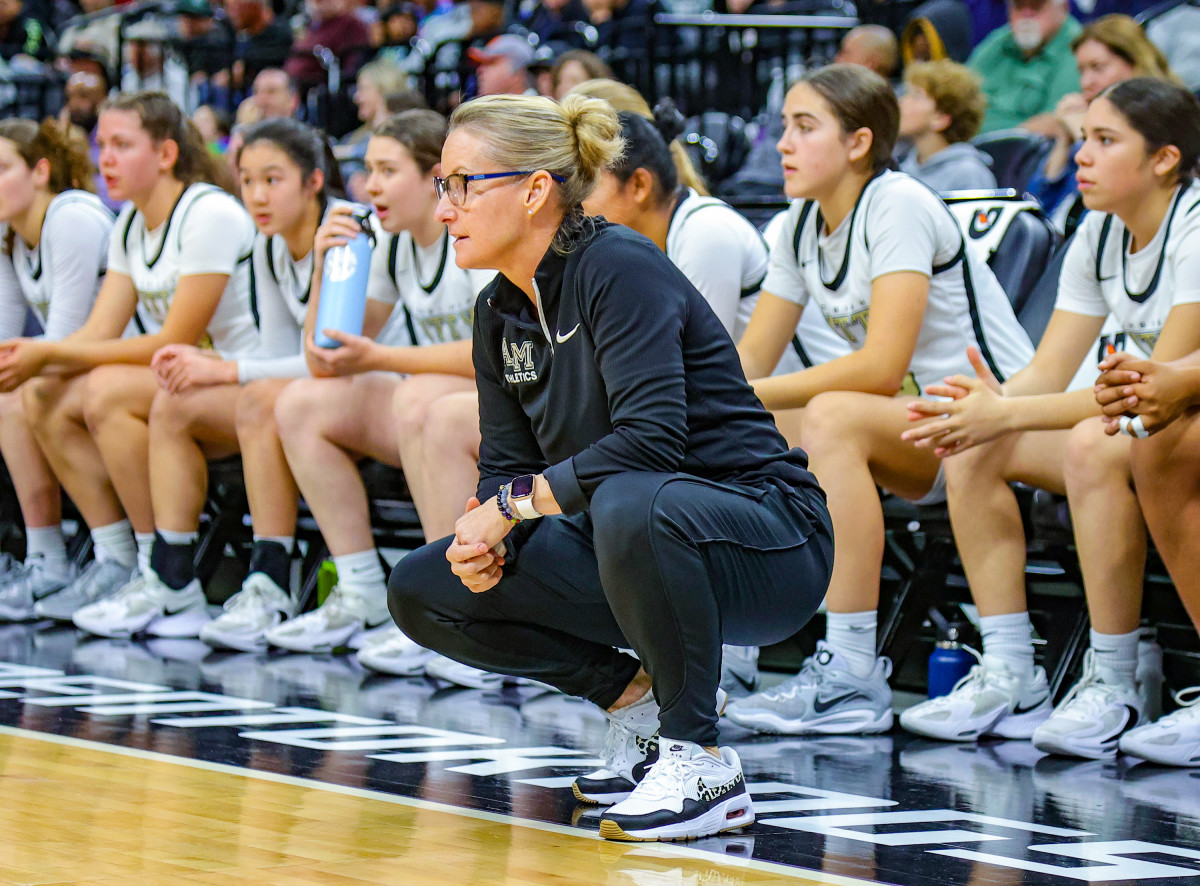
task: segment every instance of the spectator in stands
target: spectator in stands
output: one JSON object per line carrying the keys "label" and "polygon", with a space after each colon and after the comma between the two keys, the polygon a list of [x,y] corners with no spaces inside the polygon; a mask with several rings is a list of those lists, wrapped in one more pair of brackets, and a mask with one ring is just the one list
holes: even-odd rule
{"label": "spectator in stands", "polygon": [[1150,20],[1146,25],[1146,35],[1164,54],[1173,68],[1193,92],[1200,91],[1200,40],[1195,39],[1200,30],[1200,7],[1190,3],[1183,3]]}
{"label": "spectator in stands", "polygon": [[254,79],[251,100],[258,113],[256,122],[281,117],[293,117],[299,108],[300,99],[297,85],[284,70],[276,68],[268,68],[261,71]]}
{"label": "spectator in stands", "polygon": [[412,40],[417,36],[420,21],[424,14],[420,6],[410,2],[399,2],[381,8],[378,21],[372,31],[372,45],[379,47],[375,59],[395,65],[402,65],[412,52]]}
{"label": "spectator in stands", "polygon": [[[334,350],[317,347],[310,333],[306,339],[308,362],[315,378],[296,381],[283,391],[274,408],[280,439],[293,475],[320,528],[338,570],[338,588],[321,607],[266,632],[270,644],[293,651],[314,652],[363,641],[360,662],[391,673],[422,673],[431,655],[408,640],[390,623],[386,606],[386,581],[372,537],[367,496],[357,465],[365,457],[400,467],[408,455],[398,448],[402,424],[424,422],[431,403],[441,394],[471,389],[471,314],[479,293],[491,276],[458,268],[446,227],[435,215],[434,177],[438,174],[446,121],[434,112],[416,109],[389,119],[367,143],[368,192],[382,231],[373,252],[368,305],[368,329],[378,330],[375,338],[325,331],[342,345]],[[358,229],[342,214],[335,214],[322,228],[315,245],[318,267],[327,248],[343,242]],[[406,379],[423,376],[422,394],[412,394]],[[365,631],[384,627],[366,643]],[[318,275],[313,300],[320,299]]]}
{"label": "spectator in stands", "polygon": [[[1097,759],[1112,756],[1123,733],[1145,722],[1145,706],[1135,681],[1146,550],[1145,525],[1133,487],[1129,435],[1106,436],[1092,385],[1064,392],[1108,320],[1117,327],[1116,344],[1162,362],[1181,358],[1200,348],[1200,214],[1188,212],[1200,202],[1200,186],[1193,177],[1200,154],[1200,105],[1185,88],[1150,78],[1135,78],[1109,88],[1089,104],[1083,126],[1085,140],[1076,157],[1084,203],[1089,208],[1071,242],[1063,264],[1055,310],[1031,364],[1002,386],[974,352],[975,379],[964,373],[929,391],[952,400],[908,403],[911,419],[929,419],[903,437],[944,457],[950,515],[958,551],[982,619],[984,660],[951,695],[907,709],[900,719],[904,728],[935,738],[965,740],[988,734],[1029,738],[1043,752]],[[1052,700],[1041,668],[1036,668],[1025,594],[1026,544],[1017,499],[1009,484],[1017,480],[1068,495],[1092,632],[1081,681],[1051,713]]]}
{"label": "spectator in stands", "polygon": [[843,39],[834,60],[835,62],[860,65],[874,71],[888,81],[896,75],[899,58],[899,49],[895,33],[881,25],[861,25],[849,31]]}
{"label": "spectator in stands", "polygon": [[235,31],[234,62],[232,69],[232,82],[224,85],[231,88],[236,96],[243,95],[247,85],[252,84],[262,70],[269,68],[282,68],[287,61],[293,42],[293,36],[286,22],[276,17],[271,0],[228,0],[226,7],[229,21]]}
{"label": "spectator in stands", "polygon": [[99,147],[96,138],[99,110],[108,93],[107,79],[103,75],[89,71],[78,71],[70,75],[64,87],[65,104],[62,113],[61,122],[77,126],[86,137],[90,148],[90,155],[94,169],[95,191],[106,206],[113,210],[120,209],[120,203],[109,198],[103,175],[98,170]]}
{"label": "spectator in stands", "polygon": [[47,24],[34,17],[25,10],[23,0],[0,0],[0,59],[10,63],[25,60],[30,63],[48,61],[51,56],[51,43],[54,37]]}
{"label": "spectator in stands", "polygon": [[305,0],[310,22],[295,42],[284,68],[302,92],[327,80],[326,69],[314,53],[318,45],[332,53],[340,61],[342,76],[349,77],[355,74],[363,59],[370,52],[370,32],[368,27],[354,12],[351,0]]}
{"label": "spectator in stands", "polygon": [[652,23],[654,14],[660,10],[660,0],[584,0],[590,20],[597,32],[597,52],[607,61],[612,53],[620,52],[630,58],[642,58],[646,51],[646,36]]}
{"label": "spectator in stands", "polygon": [[[116,97],[102,109],[99,122],[100,164],[113,197],[128,201],[113,229],[105,279],[89,319],[78,332],[58,342],[21,340],[4,345],[2,361],[9,379],[33,379],[24,392],[26,415],[56,475],[90,527],[97,555],[96,563],[63,590],[41,601],[40,616],[65,620],[79,617],[80,627],[98,634],[128,636],[128,624],[108,615],[124,611],[119,603],[113,610],[86,606],[147,573],[154,526],[147,472],[149,411],[157,385],[149,365],[155,351],[169,343],[207,344],[225,356],[247,353],[258,345],[258,331],[251,308],[250,273],[245,260],[253,244],[254,225],[239,202],[211,182],[224,180],[224,165],[209,153],[194,126],[165,94],[141,93]],[[163,630],[181,630],[206,619],[203,595],[157,596],[150,617],[165,616]],[[122,337],[134,319],[145,334]]]}
{"label": "spectator in stands", "polygon": [[900,98],[900,136],[912,140],[912,148],[898,167],[938,191],[996,188],[996,180],[990,168],[990,158],[968,142],[979,130],[986,108],[978,76],[964,66],[949,60],[913,64],[905,72],[906,89]]}
{"label": "spectator in stands", "polygon": [[1063,96],[1053,113],[1058,126],[1053,130],[1054,146],[1028,185],[1028,191],[1037,198],[1060,230],[1066,229],[1067,214],[1077,205],[1076,166],[1073,159],[1082,138],[1082,124],[1088,104],[1104,90],[1118,82],[1138,76],[1156,77],[1169,82],[1180,83],[1160,50],[1148,40],[1140,25],[1126,15],[1109,15],[1085,25],[1071,45],[1080,75],[1081,91]]}
{"label": "spectator in stands", "polygon": [[555,44],[577,48],[582,48],[585,40],[578,29],[589,24],[588,10],[582,0],[539,0],[524,17],[518,17],[517,23],[531,33],[537,36],[539,45]]}
{"label": "spectator in stands", "polygon": [[353,99],[362,125],[341,140],[340,145],[348,147],[358,145],[364,145],[374,132],[392,113],[387,105],[387,98],[395,93],[409,92],[410,80],[408,74],[388,62],[376,60],[363,66],[358,73]]}
{"label": "spectator in stands", "polygon": [[[5,226],[0,253],[0,343],[20,338],[27,313],[32,312],[43,331],[42,338],[51,341],[67,338],[83,326],[91,310],[104,275],[113,216],[91,191],[93,171],[86,142],[77,131],[68,131],[49,118],[40,125],[31,121],[12,118],[0,122],[0,219]],[[0,356],[0,453],[11,477],[23,518],[26,552],[24,564],[0,556],[0,621],[32,619],[36,600],[62,589],[75,575],[67,557],[62,529],[62,494],[57,479],[24,414],[23,387],[13,383],[8,362]]]}
{"label": "spectator in stands", "polygon": [[[1095,394],[1103,409],[1109,435],[1117,435],[1133,417],[1142,421],[1141,430],[1152,436],[1134,440],[1130,448],[1132,469],[1138,500],[1151,535],[1194,626],[1200,631],[1200,566],[1197,562],[1197,466],[1200,462],[1200,410],[1198,351],[1173,362],[1150,361],[1132,353],[1123,352],[1104,358]],[[1200,764],[1197,748],[1200,738],[1200,708],[1195,701],[1197,691],[1194,687],[1174,693],[1180,709],[1154,722],[1134,728],[1120,737],[1119,748],[1123,753],[1163,765],[1194,767]]]}
{"label": "spectator in stands", "polygon": [[262,333],[260,345],[251,355],[223,358],[187,344],[168,345],[155,352],[151,365],[158,385],[150,417],[150,483],[156,530],[146,591],[130,595],[133,602],[163,585],[175,592],[200,588],[194,565],[199,526],[206,495],[206,460],[241,454],[254,537],[249,573],[240,591],[227,602],[221,617],[198,628],[201,638],[215,647],[251,651],[266,649],[264,632],[295,612],[289,592],[298,495],[278,439],[272,412],[278,395],[293,379],[309,375],[302,351],[305,327],[311,328],[315,239],[319,224],[347,203],[336,196],[341,186],[336,167],[327,164],[328,147],[323,136],[292,118],[275,118],[249,128],[237,161],[242,198],[258,226],[251,257]]}
{"label": "spectator in stands", "polygon": [[197,127],[210,151],[215,154],[224,155],[228,147],[233,122],[233,118],[228,112],[210,105],[200,105],[192,115],[193,122]]}
{"label": "spectator in stands", "polygon": [[564,52],[556,59],[551,69],[552,96],[555,100],[559,100],[581,83],[594,79],[614,80],[613,73],[607,64],[594,53],[579,49],[572,49]]}
{"label": "spectator in stands", "polygon": [[915,62],[949,59],[960,63],[966,61],[972,48],[970,12],[961,0],[930,0],[917,8],[906,23],[900,39],[900,49],[901,61],[905,68]]}
{"label": "spectator in stands", "polygon": [[1009,24],[996,30],[972,52],[968,63],[982,78],[988,105],[982,132],[1027,125],[1048,128],[1051,113],[1061,96],[1079,89],[1079,75],[1069,46],[1080,31],[1079,23],[1068,15],[1067,0],[1007,0]]}
{"label": "spectator in stands", "polygon": [[214,18],[212,8],[207,0],[178,0],[174,8],[177,15],[179,34],[179,49],[193,85],[207,84],[215,74],[229,69],[233,62],[234,34],[228,22],[224,17]]}
{"label": "spectator in stands", "polygon": [[526,38],[513,34],[504,34],[493,38],[482,48],[472,48],[468,50],[468,57],[476,66],[477,94],[482,96],[506,94],[525,95],[537,95],[529,69],[533,59],[533,48]]}
{"label": "spectator in stands", "polygon": [[468,0],[471,24],[468,36],[471,48],[482,47],[495,37],[503,33],[506,23],[504,0]]}
{"label": "spectator in stands", "polygon": [[[908,425],[903,390],[919,394],[955,372],[970,371],[964,347],[981,347],[1001,375],[1009,376],[1027,363],[1033,350],[1000,285],[980,254],[965,246],[962,229],[942,201],[925,186],[905,174],[889,170],[899,124],[899,106],[888,82],[858,65],[833,65],[808,73],[789,92],[784,106],[785,132],[779,143],[788,196],[795,200],[771,252],[771,264],[757,307],[738,348],[749,379],[789,441],[801,443],[826,491],[837,540],[833,575],[826,599],[828,611],[825,639],[797,677],[732,704],[726,715],[740,725],[766,732],[886,732],[893,723],[888,661],[876,657],[876,622],[885,526],[877,486],[914,501],[942,500],[939,459],[900,440]],[[819,311],[844,340],[843,355],[796,373],[771,376],[806,311]]]}

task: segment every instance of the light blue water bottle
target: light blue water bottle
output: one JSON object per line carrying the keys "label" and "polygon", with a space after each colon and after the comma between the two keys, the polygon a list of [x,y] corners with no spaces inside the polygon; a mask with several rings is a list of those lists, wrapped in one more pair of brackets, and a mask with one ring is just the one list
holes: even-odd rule
{"label": "light blue water bottle", "polygon": [[340,348],[340,343],[324,335],[323,330],[329,329],[356,335],[362,334],[371,258],[375,237],[369,222],[369,213],[361,210],[352,213],[351,217],[360,224],[360,233],[347,244],[329,249],[325,256],[314,334],[315,345],[331,349]]}

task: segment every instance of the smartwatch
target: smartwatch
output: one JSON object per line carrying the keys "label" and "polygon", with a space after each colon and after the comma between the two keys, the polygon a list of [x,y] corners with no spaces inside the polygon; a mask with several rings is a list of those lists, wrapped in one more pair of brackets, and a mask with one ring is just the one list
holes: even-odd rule
{"label": "smartwatch", "polygon": [[539,518],[543,515],[535,509],[533,502],[534,494],[534,475],[528,474],[514,478],[508,485],[507,505],[523,520]]}

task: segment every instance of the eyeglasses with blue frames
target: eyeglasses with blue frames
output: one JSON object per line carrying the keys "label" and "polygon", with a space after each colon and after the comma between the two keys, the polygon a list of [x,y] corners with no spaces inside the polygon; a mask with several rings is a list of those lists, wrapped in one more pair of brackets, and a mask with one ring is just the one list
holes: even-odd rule
{"label": "eyeglasses with blue frames", "polygon": [[[470,174],[457,173],[444,177],[437,177],[433,179],[436,195],[440,199],[444,196],[448,196],[451,204],[455,206],[462,206],[465,202],[467,191],[467,184],[472,181],[479,181],[518,176],[530,176],[537,170],[522,171]],[[551,173],[552,179],[561,184],[565,182],[564,177]]]}

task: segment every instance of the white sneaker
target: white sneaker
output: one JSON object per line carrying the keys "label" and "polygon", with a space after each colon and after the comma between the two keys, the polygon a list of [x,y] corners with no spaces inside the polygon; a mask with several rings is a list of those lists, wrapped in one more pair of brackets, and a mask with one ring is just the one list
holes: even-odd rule
{"label": "white sneaker", "polygon": [[850,670],[842,656],[822,640],[813,656],[806,660],[799,674],[771,688],[731,702],[725,716],[734,723],[755,731],[798,735],[813,734],[867,734],[885,732],[893,725],[892,694],[887,679],[891,672],[891,662],[886,658],[878,658],[871,674],[860,678]]}
{"label": "white sneaker", "polygon": [[266,631],[291,617],[294,612],[294,603],[288,594],[263,573],[254,572],[247,577],[239,591],[227,600],[220,615],[201,629],[200,639],[214,648],[225,648],[245,652],[255,652],[267,649]]}
{"label": "white sneaker", "polygon": [[1039,666],[1034,668],[1032,677],[1027,683],[995,656],[984,654],[980,663],[972,668],[947,695],[930,699],[906,710],[900,714],[900,725],[909,732],[945,741],[973,741],[986,734],[1015,739],[1029,739],[1038,725],[1050,717],[1053,707],[1045,671]]}
{"label": "white sneaker", "polygon": [[[580,802],[603,805],[615,804],[627,798],[658,758],[659,706],[651,690],[637,701],[613,713],[603,712],[610,722],[603,743],[601,756],[605,764],[602,769],[577,777],[572,787],[575,796]],[[729,695],[718,687],[716,698],[716,711],[720,716],[725,710]]]}
{"label": "white sneaker", "polygon": [[419,676],[425,673],[427,662],[437,654],[419,645],[404,634],[398,626],[390,624],[386,631],[379,633],[362,643],[356,655],[358,663],[371,670],[385,674],[403,677]]}
{"label": "white sneaker", "polygon": [[38,601],[60,591],[75,579],[74,571],[68,566],[60,568],[47,568],[38,561],[17,565],[0,577],[0,621],[22,621],[36,617],[36,605]]}
{"label": "white sneaker", "polygon": [[38,600],[35,605],[35,613],[40,618],[48,618],[63,622],[71,622],[75,613],[85,606],[110,597],[136,577],[136,571],[113,560],[101,560],[97,559],[88,564],[72,581],[61,590]]}
{"label": "white sneaker", "polygon": [[658,757],[657,741],[659,708],[652,692],[647,692],[641,699],[613,713],[604,712],[610,723],[603,742],[601,757],[604,761],[603,769],[577,777],[572,787],[575,797],[581,802],[604,805],[611,805],[627,798]]}
{"label": "white sneaker", "polygon": [[1200,687],[1190,687],[1175,694],[1175,701],[1182,706],[1172,713],[1146,725],[1139,726],[1121,735],[1118,742],[1119,748],[1123,753],[1162,765],[1184,767],[1200,766]]}
{"label": "white sneaker", "polygon": [[601,817],[600,836],[608,839],[628,841],[689,840],[738,829],[753,823],[755,818],[751,797],[747,790],[738,755],[730,748],[721,747],[719,760],[695,743],[665,738],[659,739],[660,757],[629,797],[604,812]]}
{"label": "white sneaker", "polygon": [[726,644],[722,646],[722,666],[720,686],[728,692],[730,696],[745,696],[759,689],[760,679],[758,671],[759,648],[754,646],[735,646]]}
{"label": "white sneaker", "polygon": [[1100,760],[1116,755],[1120,736],[1143,721],[1143,702],[1133,682],[1126,685],[1104,683],[1095,665],[1094,651],[1089,649],[1085,655],[1083,676],[1067,696],[1054,710],[1050,717],[1034,731],[1032,738],[1035,747],[1046,753]]}
{"label": "white sneaker", "polygon": [[266,631],[265,636],[270,645],[296,652],[329,652],[338,647],[353,646],[362,641],[367,630],[391,622],[384,594],[376,600],[365,599],[355,594],[348,594],[335,586],[323,605],[313,611],[286,621]]}
{"label": "white sneaker", "polygon": [[194,579],[181,591],[171,590],[151,571],[133,579],[110,597],[83,607],[74,613],[73,621],[80,629],[99,636],[113,638],[128,637],[141,632],[164,637],[197,637],[203,625],[209,621],[206,601],[198,580]]}
{"label": "white sneaker", "polygon": [[474,689],[498,689],[505,685],[521,685],[525,683],[525,679],[489,672],[461,663],[442,655],[434,653],[426,662],[425,671],[427,676],[442,680],[458,686]]}

